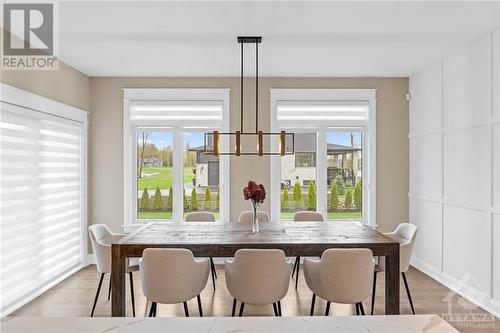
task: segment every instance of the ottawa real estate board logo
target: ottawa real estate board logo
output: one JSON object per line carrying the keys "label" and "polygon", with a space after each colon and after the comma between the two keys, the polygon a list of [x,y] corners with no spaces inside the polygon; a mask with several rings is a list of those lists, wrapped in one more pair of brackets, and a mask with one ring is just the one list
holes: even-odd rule
{"label": "ottawa real estate board logo", "polygon": [[54,3],[15,3],[3,3],[2,7],[3,13],[3,41],[1,65],[2,70],[58,70],[58,59],[55,53]]}

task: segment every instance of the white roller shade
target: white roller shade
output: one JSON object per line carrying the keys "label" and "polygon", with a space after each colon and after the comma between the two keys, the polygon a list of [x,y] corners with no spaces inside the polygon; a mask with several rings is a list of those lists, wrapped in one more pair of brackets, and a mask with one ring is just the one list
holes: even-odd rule
{"label": "white roller shade", "polygon": [[0,113],[0,147],[1,267],[1,315],[4,316],[27,302],[56,283],[73,270],[80,268],[83,264],[84,232],[85,159],[84,125],[80,122],[66,119],[8,103],[2,102]]}

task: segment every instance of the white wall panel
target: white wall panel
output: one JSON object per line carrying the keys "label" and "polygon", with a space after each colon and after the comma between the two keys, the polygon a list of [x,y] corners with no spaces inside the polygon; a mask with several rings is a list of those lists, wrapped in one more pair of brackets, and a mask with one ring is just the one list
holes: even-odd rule
{"label": "white wall panel", "polygon": [[417,236],[414,248],[413,257],[424,262],[433,269],[437,271],[441,271],[442,245],[442,215],[441,204],[424,200],[410,199],[410,221],[418,226]]}
{"label": "white wall panel", "polygon": [[488,34],[479,40],[467,45],[458,52],[444,59],[443,65],[444,97],[444,128],[460,128],[465,126],[483,123],[489,120],[491,112],[491,66],[490,35]]}
{"label": "white wall panel", "polygon": [[[500,207],[500,124],[493,125],[493,201],[495,206]],[[499,240],[500,243],[500,237]]]}
{"label": "white wall panel", "polygon": [[[500,302],[500,241],[494,241],[493,262],[494,268],[493,283],[493,298]],[[494,228],[493,233],[493,240],[500,240],[500,215],[493,215],[493,224]]]}
{"label": "white wall panel", "polygon": [[480,287],[474,285],[471,280],[465,282],[474,288],[489,294],[491,290],[490,279],[491,281],[491,240],[490,215],[486,213],[458,207],[449,206],[445,206],[444,213],[443,254],[443,271],[458,280],[465,279],[470,276]]}
{"label": "white wall panel", "polygon": [[410,142],[410,191],[411,195],[435,199],[440,200],[442,195],[441,191],[442,185],[442,155],[441,134],[411,138]]}
{"label": "white wall panel", "polygon": [[409,83],[411,93],[410,114],[410,133],[431,132],[440,131],[442,124],[442,62],[440,61],[424,71],[411,77]]}
{"label": "white wall panel", "polygon": [[492,65],[493,63],[493,68],[492,72],[493,76],[493,112],[495,120],[500,120],[500,30],[498,30],[493,33],[492,43],[493,51],[492,49],[493,54]]}
{"label": "white wall panel", "polygon": [[445,133],[444,140],[444,197],[451,200],[486,205],[490,205],[490,185],[489,181],[490,165],[490,140],[487,127],[478,127],[469,129]]}

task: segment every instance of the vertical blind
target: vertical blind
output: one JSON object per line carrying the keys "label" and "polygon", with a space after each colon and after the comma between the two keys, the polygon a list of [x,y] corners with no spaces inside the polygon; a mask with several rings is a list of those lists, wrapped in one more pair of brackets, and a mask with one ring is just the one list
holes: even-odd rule
{"label": "vertical blind", "polygon": [[58,282],[73,270],[80,268],[83,262],[84,216],[84,129],[82,123],[7,103],[1,102],[0,119],[0,150],[1,264],[0,268],[1,286],[1,315],[6,315]]}

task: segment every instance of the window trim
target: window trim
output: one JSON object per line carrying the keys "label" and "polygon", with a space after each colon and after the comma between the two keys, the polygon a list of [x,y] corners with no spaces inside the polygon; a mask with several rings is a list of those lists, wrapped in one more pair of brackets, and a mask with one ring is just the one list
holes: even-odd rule
{"label": "window trim", "polygon": [[[363,138],[363,194],[363,208],[364,214],[361,222],[373,227],[377,227],[376,220],[376,95],[377,89],[270,89],[271,97],[271,131],[277,131],[284,129],[295,132],[317,132],[316,164],[317,172],[316,178],[317,200],[316,210],[322,214],[327,221],[327,186],[320,186],[320,184],[327,184],[327,171],[326,167],[327,149],[326,138],[328,132],[356,130],[362,132]],[[350,125],[344,121],[339,123],[339,127],[325,126],[319,122],[312,126],[303,127],[297,126],[280,128],[277,118],[277,107],[280,100],[311,101],[343,101],[364,102],[369,104],[369,122],[363,126],[356,124]],[[271,156],[271,187],[270,191],[271,205],[271,220],[280,221],[281,199],[280,181],[281,161],[280,156]],[[273,149],[277,149],[278,145],[277,140],[272,140]]]}
{"label": "window trim", "polygon": [[[197,132],[212,131],[215,127],[192,127],[188,121],[178,123],[174,126],[166,126],[151,127],[147,126],[143,127],[130,124],[130,108],[134,101],[167,101],[171,100],[198,101],[216,100],[223,102],[223,117],[221,131],[229,131],[229,97],[230,89],[186,89],[154,88],[150,89],[134,88],[123,88],[123,153],[124,195],[123,199],[124,205],[124,226],[125,232],[150,220],[140,220],[136,219],[137,200],[133,200],[132,194],[137,192],[136,172],[136,131],[145,129],[159,132],[164,131],[173,133],[173,186],[174,190],[172,220],[153,220],[157,221],[165,221],[184,222],[183,213],[183,168],[175,167],[177,163],[183,163],[183,132]],[[229,220],[230,199],[229,166],[229,156],[221,156],[219,173],[221,197],[220,214],[220,220],[225,222]],[[222,146],[228,146],[229,142],[221,142]]]}

